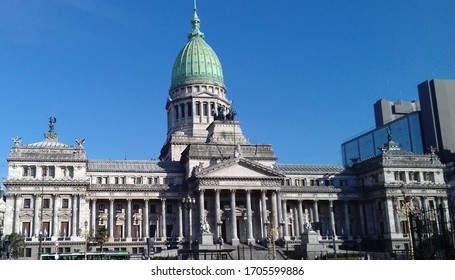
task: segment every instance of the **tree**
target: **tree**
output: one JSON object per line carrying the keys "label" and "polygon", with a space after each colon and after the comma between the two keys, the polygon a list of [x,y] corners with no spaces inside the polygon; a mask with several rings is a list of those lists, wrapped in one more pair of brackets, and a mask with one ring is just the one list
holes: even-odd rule
{"label": "tree", "polygon": [[25,246],[25,244],[24,237],[21,235],[17,233],[12,233],[10,234],[5,236],[5,239],[8,244],[9,247],[13,258],[18,258],[18,257],[23,250]]}
{"label": "tree", "polygon": [[106,226],[99,226],[97,229],[95,236],[96,243],[97,242],[100,246],[100,250],[103,251],[103,245],[107,242],[109,238],[108,233],[105,227]]}

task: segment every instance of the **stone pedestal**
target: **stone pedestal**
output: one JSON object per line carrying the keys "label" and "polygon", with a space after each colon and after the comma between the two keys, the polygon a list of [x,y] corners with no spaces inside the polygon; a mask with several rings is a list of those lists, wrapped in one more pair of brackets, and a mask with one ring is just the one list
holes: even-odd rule
{"label": "stone pedestal", "polygon": [[301,242],[300,249],[302,256],[304,259],[313,260],[318,256],[319,256],[323,249],[323,245],[319,243],[318,237],[318,233],[312,230],[309,231],[305,231],[301,236]]}
{"label": "stone pedestal", "polygon": [[198,247],[199,247],[200,250],[215,249],[216,249],[216,245],[214,244],[213,237],[213,233],[208,232],[204,232],[200,234]]}

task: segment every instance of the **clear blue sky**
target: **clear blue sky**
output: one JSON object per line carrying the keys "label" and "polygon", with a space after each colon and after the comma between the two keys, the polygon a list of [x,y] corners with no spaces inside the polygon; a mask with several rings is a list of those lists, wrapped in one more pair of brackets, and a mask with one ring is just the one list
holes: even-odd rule
{"label": "clear blue sky", "polygon": [[[382,98],[409,100],[417,99],[417,84],[435,78],[455,79],[455,0],[429,1],[417,0],[323,1],[292,0],[282,1],[260,0],[198,0],[198,13],[207,42],[216,52],[222,64],[229,98],[233,103],[245,136],[253,143],[271,143],[280,163],[341,164],[340,144],[347,139],[374,126],[373,103]],[[144,159],[157,158],[166,137],[166,112],[164,107],[168,94],[172,66],[177,54],[187,41],[193,4],[191,0],[97,1],[90,0],[0,0],[0,156],[0,176],[6,176],[6,158],[12,145],[11,138],[17,136],[26,144],[42,141],[50,115],[57,118],[55,129],[62,143],[74,145],[74,138],[86,138],[85,148],[90,159]]]}

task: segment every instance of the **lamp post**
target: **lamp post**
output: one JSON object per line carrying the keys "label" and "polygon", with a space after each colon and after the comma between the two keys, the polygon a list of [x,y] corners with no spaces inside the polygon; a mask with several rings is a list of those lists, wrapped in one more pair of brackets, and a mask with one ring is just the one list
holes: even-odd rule
{"label": "lamp post", "polygon": [[188,220],[189,238],[189,242],[188,240],[190,257],[192,260],[192,232],[191,217],[191,213],[194,206],[196,202],[194,197],[191,197],[188,193],[187,196],[182,198],[182,203],[187,211],[188,211]]}
{"label": "lamp post", "polygon": [[88,241],[89,234],[88,233],[88,221],[85,221],[84,224],[85,231],[84,232],[85,242],[84,259],[85,260],[87,260]]}

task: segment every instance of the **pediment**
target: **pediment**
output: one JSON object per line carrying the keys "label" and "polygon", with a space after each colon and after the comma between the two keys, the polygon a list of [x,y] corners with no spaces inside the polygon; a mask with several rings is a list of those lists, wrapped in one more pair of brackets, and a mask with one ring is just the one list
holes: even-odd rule
{"label": "pediment", "polygon": [[211,98],[209,97],[218,98],[218,96],[214,93],[213,93],[206,91],[202,91],[204,92],[199,92],[194,95],[196,97],[206,97]]}
{"label": "pediment", "polygon": [[269,178],[284,177],[283,174],[264,165],[249,160],[243,159],[228,159],[230,160],[223,161],[213,166],[205,168],[201,170],[197,173],[196,177],[201,178],[246,178]]}

